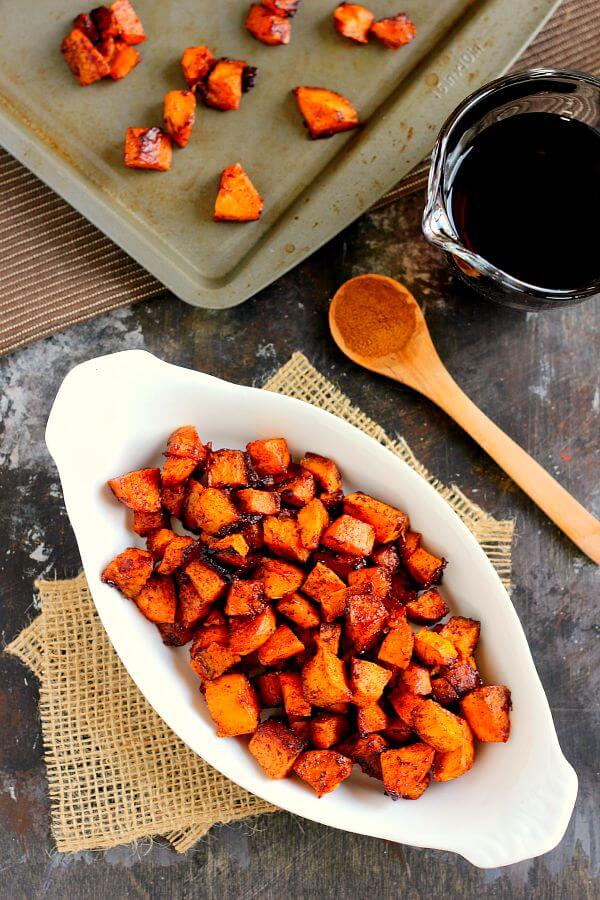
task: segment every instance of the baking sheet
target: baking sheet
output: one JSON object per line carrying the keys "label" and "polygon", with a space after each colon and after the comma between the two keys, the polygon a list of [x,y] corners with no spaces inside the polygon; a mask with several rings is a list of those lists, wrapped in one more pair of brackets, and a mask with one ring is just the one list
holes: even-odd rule
{"label": "baking sheet", "polygon": [[[465,95],[506,68],[557,5],[556,0],[536,0],[523,4],[517,0],[415,0],[405,8],[417,25],[417,39],[395,53],[374,42],[363,48],[341,39],[331,25],[332,0],[305,0],[292,25],[292,42],[286,47],[265,47],[245,32],[243,25],[248,4],[239,0],[182,0],[176,3],[137,0],[136,5],[149,37],[139,48],[144,60],[122,83],[106,81],[81,89],[71,75],[57,49],[74,16],[82,10],[80,0],[57,0],[51,4],[25,0],[2,0],[3,26],[0,38],[0,142],[182,299],[196,305],[219,308],[238,304],[289,269],[357,217],[427,154],[443,119]],[[188,148],[176,152],[170,173],[126,170],[121,161],[125,127],[161,124],[163,95],[170,89],[184,87],[179,62],[184,47],[205,42],[218,55],[242,58],[259,68],[255,88],[244,97],[239,111],[224,113],[199,106],[196,126]],[[334,88],[354,100],[365,126],[361,131],[319,141],[308,141],[291,90],[301,83]],[[212,209],[220,171],[235,160],[243,164],[267,202],[261,221],[249,225],[213,223]],[[397,12],[397,0],[376,0],[371,6],[379,17]]]}

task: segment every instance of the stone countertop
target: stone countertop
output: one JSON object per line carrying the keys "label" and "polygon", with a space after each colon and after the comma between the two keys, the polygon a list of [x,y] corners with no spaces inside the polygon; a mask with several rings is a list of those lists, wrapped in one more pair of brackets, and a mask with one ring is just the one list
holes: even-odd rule
{"label": "stone countertop", "polygon": [[37,612],[32,583],[37,576],[71,576],[81,565],[64,507],[59,480],[42,438],[55,391],[71,366],[95,356],[129,348],[144,348],[166,360],[245,384],[259,385],[298,349],[390,433],[402,433],[423,463],[444,482],[453,483],[495,516],[516,518],[512,595],[551,705],[561,745],[579,775],[580,787],[574,815],[562,845],[542,858],[499,870],[481,871],[450,853],[410,848],[332,830],[285,813],[215,829],[191,851],[180,857],[162,842],[146,842],[101,853],[56,854],[50,832],[35,678],[15,659],[0,654],[0,898],[227,898],[382,898],[586,898],[598,895],[597,759],[599,668],[597,633],[598,571],[447,416],[412,391],[356,368],[339,353],[327,335],[327,301],[344,279],[371,270],[402,279],[420,300],[442,359],[470,397],[598,517],[600,510],[598,463],[600,305],[595,301],[559,312],[529,314],[488,306],[454,280],[441,255],[420,237],[421,193],[361,219],[299,267],[240,307],[221,312],[189,308],[168,295],[87,322],[0,360],[0,552],[1,638],[7,644]]}

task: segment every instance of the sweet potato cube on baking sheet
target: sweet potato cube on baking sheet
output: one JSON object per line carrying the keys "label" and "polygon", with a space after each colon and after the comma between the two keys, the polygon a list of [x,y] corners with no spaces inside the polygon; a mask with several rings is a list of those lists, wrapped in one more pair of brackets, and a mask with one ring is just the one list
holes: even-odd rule
{"label": "sweet potato cube on baking sheet", "polygon": [[171,90],[165,95],[164,104],[164,115],[165,129],[178,146],[184,148],[189,141],[195,120],[196,100],[194,92],[190,90]]}
{"label": "sweet potato cube on baking sheet", "polygon": [[365,593],[369,593],[383,598],[387,596],[391,589],[391,575],[385,568],[378,566],[356,570],[350,573],[348,577],[348,585]]}
{"label": "sweet potato cube on baking sheet", "polygon": [[420,595],[417,599],[409,601],[406,605],[406,615],[411,621],[423,624],[432,624],[443,618],[448,612],[448,608],[443,598],[436,589],[431,588]]}
{"label": "sweet potato cube on baking sheet", "polygon": [[185,573],[202,599],[212,603],[219,599],[226,590],[227,584],[220,574],[204,562],[198,559],[194,559],[185,566]]}
{"label": "sweet potato cube on baking sheet", "polygon": [[274,554],[295,562],[305,563],[310,555],[310,551],[301,543],[299,527],[295,519],[284,516],[277,517],[267,516],[263,523],[264,542]]}
{"label": "sweet potato cube on baking sheet", "polygon": [[235,502],[242,513],[253,515],[271,516],[279,513],[281,505],[279,494],[272,491],[260,490],[252,488],[246,488],[235,492],[234,497]]}
{"label": "sweet potato cube on baking sheet", "polygon": [[152,554],[154,560],[161,560],[166,548],[171,541],[178,536],[175,532],[168,528],[161,528],[150,533],[147,538],[146,543],[148,551]]}
{"label": "sweet potato cube on baking sheet", "polygon": [[162,488],[177,488],[186,482],[195,470],[196,466],[195,460],[181,458],[171,457],[166,459],[161,472],[161,482]]}
{"label": "sweet potato cube on baking sheet", "polygon": [[261,4],[253,3],[250,7],[245,24],[246,28],[253,37],[267,45],[284,45],[289,43],[291,35],[291,27],[289,19],[274,12]]}
{"label": "sweet potato cube on baking sheet", "polygon": [[190,642],[193,638],[193,629],[185,626],[180,622],[172,623],[157,623],[157,627],[161,635],[162,640],[165,645],[175,647],[183,646]]}
{"label": "sweet potato cube on baking sheet", "polygon": [[187,574],[183,572],[177,573],[178,602],[177,620],[187,627],[193,627],[207,617],[215,601],[213,597],[215,593],[207,592],[202,596],[198,591]]}
{"label": "sweet potato cube on baking sheet", "polygon": [[160,171],[166,171],[170,169],[172,160],[172,146],[170,136],[157,127],[147,128],[131,127],[126,130],[124,157],[126,167]]}
{"label": "sweet potato cube on baking sheet", "polygon": [[122,41],[115,41],[108,60],[109,66],[109,74],[112,80],[121,80],[126,77],[141,60],[140,54],[134,47],[130,46]]}
{"label": "sweet potato cube on baking sheet", "polygon": [[156,468],[147,468],[125,474],[119,477],[109,480],[108,484],[116,498],[135,511],[150,513],[161,511],[160,484],[160,470]]}
{"label": "sweet potato cube on baking sheet", "polygon": [[90,14],[83,13],[76,16],[73,21],[73,27],[81,32],[94,44],[100,40],[100,34]]}
{"label": "sweet potato cube on baking sheet", "polygon": [[394,574],[399,567],[400,563],[400,557],[395,544],[390,543],[375,549],[372,554],[372,559],[375,564]]}
{"label": "sweet potato cube on baking sheet", "polygon": [[176,535],[166,546],[160,563],[157,568],[158,574],[168,575],[173,573],[177,568],[182,568],[190,562],[200,551],[200,547],[194,539],[189,537]]}
{"label": "sweet potato cube on baking sheet", "polygon": [[103,571],[101,577],[102,581],[116,587],[129,599],[133,599],[140,593],[152,574],[153,566],[153,558],[150,552],[135,548],[127,548],[110,562]]}
{"label": "sweet potato cube on baking sheet", "polygon": [[291,17],[295,15],[299,7],[301,0],[263,0],[263,5],[274,12]]}
{"label": "sweet potato cube on baking sheet", "polygon": [[287,625],[280,625],[261,647],[258,652],[258,657],[260,664],[268,667],[279,666],[285,661],[304,652],[304,645],[294,633]]}
{"label": "sweet potato cube on baking sheet", "polygon": [[380,598],[371,595],[363,594],[348,597],[346,611],[346,633],[356,652],[361,653],[373,647],[381,636],[388,619],[387,610]]}
{"label": "sweet potato cube on baking sheet", "polygon": [[246,448],[256,473],[260,476],[277,476],[285,474],[289,468],[291,460],[290,451],[285,438],[271,438],[249,442]]}
{"label": "sweet potato cube on baking sheet", "polygon": [[261,724],[249,743],[249,749],[269,778],[278,779],[284,778],[289,775],[296,760],[304,748],[304,743],[293,731],[284,724],[276,720],[267,720]]}
{"label": "sweet potato cube on baking sheet", "polygon": [[350,728],[348,719],[346,716],[328,712],[317,713],[311,720],[310,725],[310,739],[313,746],[317,749],[328,749],[339,743],[349,732]]}
{"label": "sweet potato cube on baking sheet", "polygon": [[364,774],[382,780],[381,754],[389,748],[387,741],[380,734],[372,733],[365,736],[357,736],[349,741],[346,749],[346,742],[339,747],[340,751],[349,756],[354,763],[358,764]]}
{"label": "sweet potato cube on baking sheet", "polygon": [[229,616],[243,616],[252,615],[260,612],[264,609],[265,601],[264,584],[259,580],[242,580],[234,577],[228,590],[225,608],[225,613]]}
{"label": "sweet potato cube on baking sheet", "polygon": [[334,9],[333,14],[334,25],[339,34],[347,38],[362,44],[368,43],[369,33],[372,24],[374,20],[374,15],[369,9],[359,4],[344,2]]}
{"label": "sweet potato cube on baking sheet", "polygon": [[240,514],[227,493],[217,488],[209,487],[205,488],[197,482],[191,480],[189,486],[183,513],[183,521],[187,528],[193,531],[204,530],[210,535],[215,535],[224,529],[236,524],[240,519]]}
{"label": "sweet potato cube on baking sheet", "polygon": [[380,19],[372,25],[370,33],[382,42],[388,49],[397,50],[402,46],[411,42],[415,36],[416,30],[414,25],[405,13],[401,13],[391,17]]}
{"label": "sweet potato cube on baking sheet", "polygon": [[298,512],[297,520],[302,544],[310,551],[316,550],[319,545],[320,539],[323,532],[329,523],[329,515],[326,508],[320,499],[315,498],[302,508]]}
{"label": "sweet potato cube on baking sheet", "polygon": [[109,7],[118,31],[118,35],[126,44],[133,45],[144,41],[146,37],[143,26],[132,5],[128,0],[117,0]]}
{"label": "sweet potato cube on baking sheet", "polygon": [[181,64],[186,82],[190,88],[194,88],[205,79],[215,63],[215,58],[211,51],[205,46],[188,47],[182,55]]}
{"label": "sweet potato cube on baking sheet", "polygon": [[283,697],[279,675],[277,672],[268,672],[257,676],[256,683],[263,707],[268,708],[274,708],[283,705]]}
{"label": "sweet potato cube on baking sheet", "polygon": [[224,111],[237,110],[240,104],[242,93],[250,89],[253,85],[256,70],[244,61],[222,58],[216,62],[200,86],[205,104],[210,107]]}
{"label": "sweet potato cube on baking sheet", "polygon": [[221,449],[223,450],[212,451],[209,455],[207,465],[207,483],[209,487],[220,488],[239,488],[247,485],[249,476],[245,453],[239,450]]}
{"label": "sweet potato cube on baking sheet", "polygon": [[213,643],[218,643],[222,646],[228,646],[229,642],[229,632],[225,618],[221,612],[217,610],[213,610],[206,617],[202,625],[195,630],[193,644],[190,653],[192,654],[207,647]]}
{"label": "sweet potato cube on baking sheet", "polygon": [[340,472],[336,464],[332,459],[313,453],[307,451],[298,464],[312,473],[315,478],[318,485],[322,490],[328,493],[333,493],[342,490],[342,481]]}
{"label": "sweet potato cube on baking sheet", "polygon": [[425,696],[431,694],[432,688],[430,673],[428,669],[413,662],[409,662],[408,666],[400,673],[399,683],[405,685],[408,690],[415,694]]}
{"label": "sweet potato cube on baking sheet", "polygon": [[354,492],[344,497],[344,512],[370,525],[374,530],[377,543],[386,544],[396,540],[404,535],[408,526],[408,518],[406,514],[397,509],[362,492]]}
{"label": "sweet potato cube on baking sheet", "polygon": [[506,742],[510,734],[510,723],[511,691],[504,685],[488,685],[474,689],[462,699],[460,704],[462,712],[477,739],[483,742]]}
{"label": "sweet potato cube on baking sheet", "polygon": [[312,750],[304,753],[297,759],[293,767],[295,773],[312,787],[319,798],[337,788],[351,774],[353,765],[350,759],[333,750]]}
{"label": "sweet potato cube on baking sheet", "polygon": [[171,576],[152,575],[134,599],[134,601],[144,616],[150,621],[159,624],[176,622],[177,600],[174,582]]}
{"label": "sweet potato cube on baking sheet", "polygon": [[316,494],[316,483],[313,475],[309,471],[298,468],[292,476],[281,484],[279,488],[283,502],[289,505],[297,507],[304,507],[313,500]]}
{"label": "sweet potato cube on baking sheet", "polygon": [[319,87],[299,86],[293,90],[300,111],[312,139],[327,138],[341,132],[356,128],[360,124],[358,114],[352,103],[344,96],[334,91]]}
{"label": "sweet potato cube on baking sheet", "polygon": [[139,535],[146,537],[157,531],[162,530],[167,524],[166,518],[163,510],[153,512],[148,512],[134,511],[132,528],[134,532]]}
{"label": "sweet potato cube on baking sheet", "polygon": [[432,666],[442,666],[451,665],[458,655],[458,653],[454,645],[440,634],[423,628],[414,636],[414,650],[415,654],[425,665]]}
{"label": "sweet potato cube on baking sheet", "polygon": [[402,685],[393,690],[389,696],[389,701],[400,719],[413,729],[413,721],[415,713],[424,701],[423,697],[413,693],[406,686]]}
{"label": "sweet potato cube on baking sheet", "polygon": [[433,700],[425,700],[415,710],[413,716],[413,727],[421,739],[436,750],[442,752],[456,749],[462,741],[462,733],[461,720],[449,710],[445,709]]}
{"label": "sweet potato cube on baking sheet", "polygon": [[472,655],[476,649],[479,638],[481,625],[479,621],[459,616],[453,616],[444,624],[439,633],[444,638],[448,640],[454,645],[458,652],[461,659],[466,659]]}
{"label": "sweet potato cube on baking sheet", "polygon": [[329,650],[320,645],[311,659],[305,663],[302,669],[302,686],[304,696],[308,702],[314,705],[329,709],[339,703],[343,703],[351,700],[352,694],[343,662]]}
{"label": "sweet potato cube on baking sheet", "polygon": [[350,667],[350,683],[353,695],[352,700],[355,705],[361,707],[369,706],[379,700],[392,676],[390,671],[368,660],[353,657]]}
{"label": "sweet potato cube on baking sheet", "polygon": [[425,589],[429,588],[436,584],[441,580],[444,568],[446,564],[446,560],[435,556],[427,551],[422,547],[418,547],[409,557],[405,564],[408,571],[412,579]]}
{"label": "sweet potato cube on baking sheet", "polygon": [[339,647],[340,643],[342,626],[338,623],[324,623],[319,626],[319,630],[315,636],[315,645],[329,650],[336,656],[339,652]]}
{"label": "sweet potato cube on baking sheet", "polygon": [[255,221],[259,219],[264,206],[263,200],[247,174],[238,162],[225,168],[222,172],[214,209],[214,221],[231,222],[242,222]]}
{"label": "sweet potato cube on baking sheet", "polygon": [[304,571],[291,563],[280,560],[265,558],[255,576],[263,581],[265,588],[265,596],[269,599],[279,599],[290,592],[298,590],[303,586],[306,577]]}
{"label": "sweet potato cube on baking sheet", "polygon": [[268,606],[261,612],[251,617],[240,617],[230,621],[229,630],[230,635],[229,640],[230,649],[243,656],[250,654],[262,646],[275,631],[277,626],[275,612]]}
{"label": "sweet potato cube on baking sheet", "polygon": [[202,443],[194,426],[190,425],[186,425],[177,429],[169,436],[166,447],[165,456],[170,457],[176,457],[195,460],[199,466],[204,463],[207,453],[206,449]]}
{"label": "sweet potato cube on baking sheet", "polygon": [[227,673],[212,681],[206,682],[205,693],[205,698],[210,713],[217,727],[217,735],[221,737],[254,733],[259,726],[260,706],[257,695],[246,675],[239,673]]}
{"label": "sweet potato cube on baking sheet", "polygon": [[418,742],[408,746],[384,751],[380,757],[383,779],[387,794],[393,799],[418,799],[429,785],[429,772],[434,760],[434,750],[426,744]]}
{"label": "sweet potato cube on baking sheet", "polygon": [[401,669],[405,669],[408,665],[412,655],[414,643],[414,635],[408,623],[399,619],[397,619],[394,626],[385,637],[378,652],[378,659],[383,663]]}
{"label": "sweet potato cube on baking sheet", "polygon": [[360,735],[365,736],[369,734],[383,731],[387,726],[389,719],[387,714],[382,708],[379,703],[374,703],[368,706],[361,706],[357,712],[357,728]]}
{"label": "sweet potato cube on baking sheet", "polygon": [[387,741],[393,746],[399,746],[405,744],[411,740],[414,740],[414,733],[412,728],[398,716],[390,716],[384,729],[383,734]]}
{"label": "sweet potato cube on baking sheet", "polygon": [[163,487],[161,490],[161,498],[163,506],[171,516],[181,519],[186,498],[187,486],[183,483],[173,488],[167,488]]}
{"label": "sweet potato cube on baking sheet", "polygon": [[304,697],[302,690],[302,683],[300,675],[296,673],[282,672],[279,676],[279,680],[286,714],[289,720],[311,716],[311,706]]}
{"label": "sweet potato cube on baking sheet", "polygon": [[203,649],[197,651],[191,655],[190,662],[191,667],[203,681],[211,681],[220,676],[235,665],[240,662],[241,657],[231,651],[229,647],[224,647],[218,643],[214,642]]}
{"label": "sweet potato cube on baking sheet", "polygon": [[374,529],[370,525],[344,513],[329,525],[323,534],[321,542],[327,548],[340,552],[358,556],[368,556],[372,551],[375,539]]}
{"label": "sweet potato cube on baking sheet", "polygon": [[466,773],[472,766],[474,759],[474,742],[472,732],[467,722],[459,717],[460,726],[462,731],[462,740],[458,747],[450,751],[436,752],[434,757],[433,776],[434,780],[440,782],[450,781]]}
{"label": "sweet potato cube on baking sheet", "polygon": [[320,618],[318,610],[310,601],[297,592],[293,592],[286,595],[277,602],[277,610],[280,614],[285,616],[301,628],[308,629],[317,627],[320,623]]}
{"label": "sweet potato cube on baking sheet", "polygon": [[105,41],[111,39],[118,38],[120,33],[118,22],[113,10],[109,7],[100,6],[91,10],[90,15],[101,39]]}
{"label": "sweet potato cube on baking sheet", "polygon": [[85,33],[75,27],[64,39],[61,45],[61,51],[69,67],[81,86],[87,86],[107,76],[110,71],[107,61]]}

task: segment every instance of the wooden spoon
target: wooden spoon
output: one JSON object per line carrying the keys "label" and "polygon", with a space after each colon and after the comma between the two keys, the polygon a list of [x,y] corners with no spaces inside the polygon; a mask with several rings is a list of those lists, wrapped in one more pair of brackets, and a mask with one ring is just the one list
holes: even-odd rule
{"label": "wooden spoon", "polygon": [[330,307],[329,320],[332,336],[342,352],[359,365],[414,388],[439,406],[459,424],[510,476],[521,488],[590,559],[600,565],[600,522],[578,502],[530,456],[478,409],[453,380],[437,354],[420,308],[411,293],[399,282],[382,275],[368,274],[348,280],[335,294]]}

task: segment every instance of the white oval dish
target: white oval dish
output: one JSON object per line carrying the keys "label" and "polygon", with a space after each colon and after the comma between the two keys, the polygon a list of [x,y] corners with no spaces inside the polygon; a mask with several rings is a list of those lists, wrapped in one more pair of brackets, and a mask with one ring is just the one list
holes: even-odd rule
{"label": "white oval dish", "polygon": [[[101,619],[118,654],[144,696],[179,737],[210,764],[244,788],[288,811],[333,827],[416,846],[454,851],[480,867],[498,867],[543,854],[558,845],[568,825],[577,794],[577,776],[561,752],[547,701],[516,612],[495,570],[473,536],[437,492],[407,465],[362,432],[330,414],[302,402],[262,390],[234,385],[204,374],[164,363],[145,351],[126,351],[82,363],[67,375],[57,395],[47,424],[46,443],[58,467],[67,510],[76,536],[89,586]],[[105,564],[127,546],[144,544],[127,528],[128,512],[116,502],[106,484],[109,478],[140,467],[159,465],[166,439],[176,426],[195,423],[203,440],[212,440],[215,447],[243,448],[249,439],[285,435],[294,456],[309,450],[333,457],[341,468],[347,489],[360,489],[407,511],[413,528],[424,533],[426,546],[449,560],[442,586],[453,613],[481,619],[483,631],[477,657],[486,682],[508,684],[513,697],[512,730],[508,744],[478,744],[473,770],[454,782],[432,785],[419,801],[390,801],[380,783],[357,773],[332,794],[320,799],[298,779],[274,781],[266,777],[241,740],[218,739],[188,662],[188,648],[172,649],[163,645],[157,629],[140,615],[135,605],[99,580]]]}

